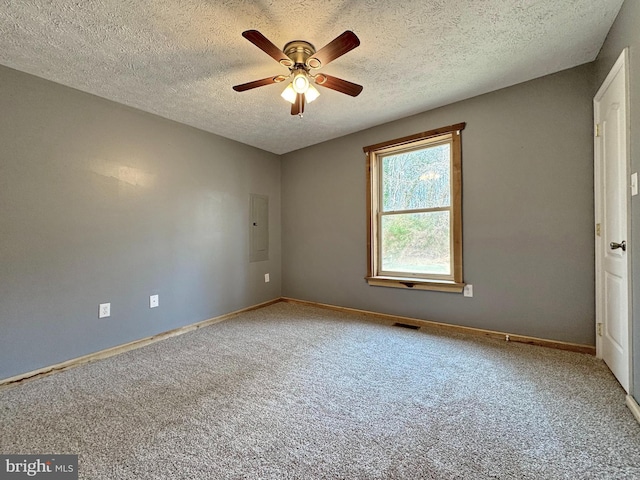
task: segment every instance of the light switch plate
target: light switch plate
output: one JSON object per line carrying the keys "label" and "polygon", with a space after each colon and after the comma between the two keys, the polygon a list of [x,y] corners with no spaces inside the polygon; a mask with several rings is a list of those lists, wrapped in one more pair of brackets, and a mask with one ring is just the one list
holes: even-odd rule
{"label": "light switch plate", "polygon": [[633,196],[638,195],[638,174],[639,173],[635,172],[631,175],[631,195]]}
{"label": "light switch plate", "polygon": [[264,275],[264,279],[265,283],[269,283],[270,281],[270,277],[269,273],[267,273]]}
{"label": "light switch plate", "polygon": [[464,288],[463,293],[465,297],[473,297],[473,285],[469,284],[466,284]]}
{"label": "light switch plate", "polygon": [[155,294],[157,295],[151,295],[150,298],[149,302],[150,308],[155,308],[159,306],[159,295]]}

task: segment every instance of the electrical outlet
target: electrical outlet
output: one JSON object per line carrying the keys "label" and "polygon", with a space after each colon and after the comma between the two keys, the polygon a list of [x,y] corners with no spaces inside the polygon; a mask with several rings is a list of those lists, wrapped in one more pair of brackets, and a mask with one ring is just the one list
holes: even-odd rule
{"label": "electrical outlet", "polygon": [[150,308],[155,308],[159,306],[159,295],[155,294],[157,295],[151,295],[149,300],[149,304]]}
{"label": "electrical outlet", "polygon": [[269,283],[270,281],[270,277],[269,273],[267,273],[264,275],[264,279],[265,283]]}
{"label": "electrical outlet", "polygon": [[473,297],[473,285],[469,284],[466,284],[464,288],[463,293],[465,297]]}
{"label": "electrical outlet", "polygon": [[111,317],[110,316],[110,303],[99,304],[99,318]]}

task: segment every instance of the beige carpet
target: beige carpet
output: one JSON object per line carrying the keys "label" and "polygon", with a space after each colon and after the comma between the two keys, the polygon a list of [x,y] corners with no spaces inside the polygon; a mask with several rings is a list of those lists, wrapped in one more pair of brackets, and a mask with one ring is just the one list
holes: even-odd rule
{"label": "beige carpet", "polygon": [[640,479],[640,427],[624,404],[624,393],[603,363],[587,355],[441,332],[430,329],[410,330],[369,321],[367,317],[281,303],[144,348],[0,391],[0,454],[62,453],[79,454],[81,479],[425,479],[607,479]]}

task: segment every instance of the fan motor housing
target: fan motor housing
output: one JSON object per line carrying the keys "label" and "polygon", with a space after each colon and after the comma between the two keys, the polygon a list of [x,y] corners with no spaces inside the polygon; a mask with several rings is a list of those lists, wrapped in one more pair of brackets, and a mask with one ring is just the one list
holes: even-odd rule
{"label": "fan motor housing", "polygon": [[283,52],[296,64],[300,64],[304,65],[309,57],[316,53],[315,47],[310,43],[305,41],[299,40],[295,40],[287,43],[284,47]]}

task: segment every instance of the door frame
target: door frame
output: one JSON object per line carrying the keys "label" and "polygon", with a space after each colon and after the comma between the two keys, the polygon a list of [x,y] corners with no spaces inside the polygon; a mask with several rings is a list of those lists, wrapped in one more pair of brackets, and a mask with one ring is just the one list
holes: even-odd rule
{"label": "door frame", "polygon": [[[630,184],[630,119],[629,96],[629,73],[628,69],[629,57],[629,50],[627,46],[621,53],[594,97],[593,101],[595,129],[599,128],[598,123],[600,119],[599,102],[617,74],[622,71],[625,81],[625,100],[626,160],[624,166],[628,187]],[[603,307],[604,303],[602,279],[603,261],[603,239],[596,230],[595,241],[595,250],[596,322],[595,326],[596,346],[596,357],[602,359],[602,337],[599,333],[599,325],[604,320]],[[595,226],[602,224],[603,199],[601,193],[603,189],[601,174],[602,162],[599,146],[601,139],[596,132],[594,136],[594,170]],[[627,300],[628,312],[627,317],[628,335],[627,357],[630,392],[633,388],[632,355],[632,284],[633,280],[631,272],[632,248],[629,248],[626,255],[627,271],[627,283],[628,293]],[[628,188],[626,196],[627,209],[626,228],[626,241],[633,248],[633,242],[631,236],[631,213],[630,188]]]}

